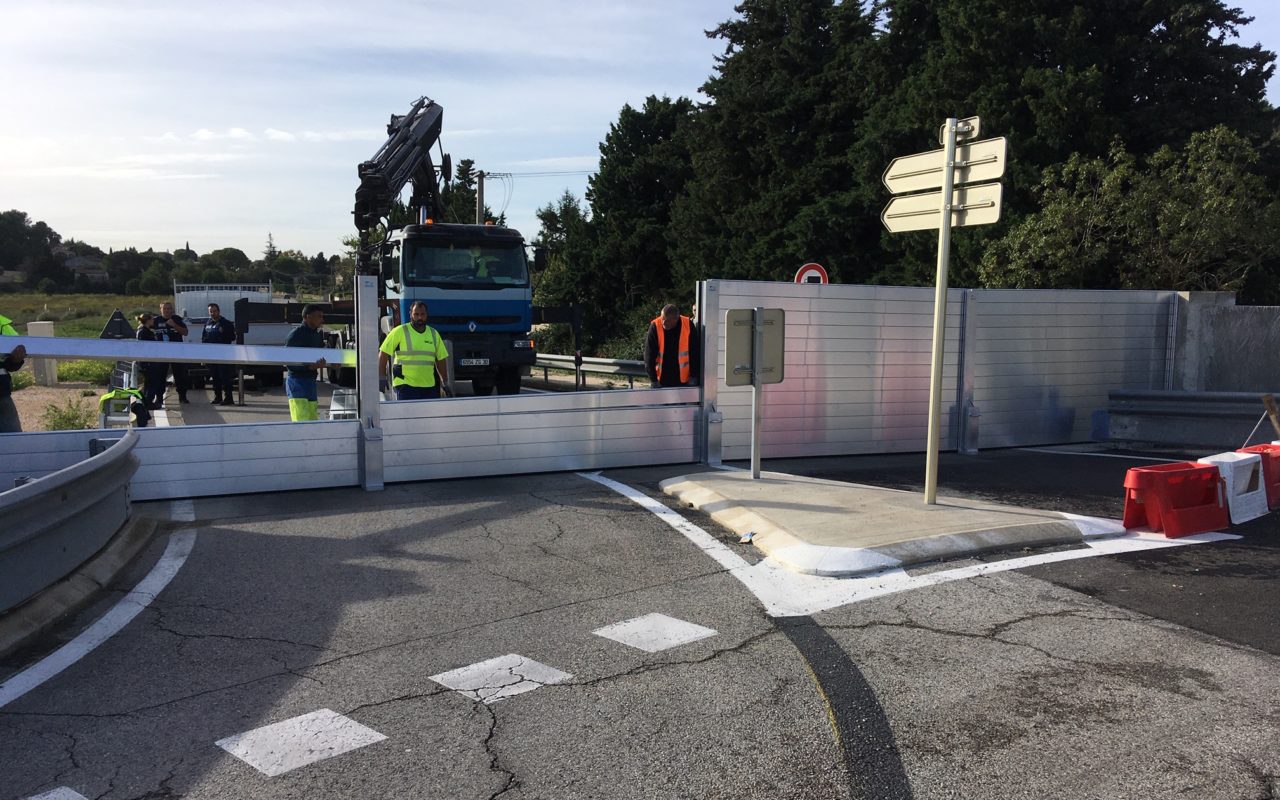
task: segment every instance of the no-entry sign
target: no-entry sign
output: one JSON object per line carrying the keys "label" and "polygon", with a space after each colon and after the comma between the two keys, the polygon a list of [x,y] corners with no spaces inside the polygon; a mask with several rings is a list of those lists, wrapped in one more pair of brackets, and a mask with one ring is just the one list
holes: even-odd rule
{"label": "no-entry sign", "polygon": [[805,264],[800,267],[795,276],[795,282],[801,284],[829,284],[829,277],[827,271],[819,264],[811,262]]}

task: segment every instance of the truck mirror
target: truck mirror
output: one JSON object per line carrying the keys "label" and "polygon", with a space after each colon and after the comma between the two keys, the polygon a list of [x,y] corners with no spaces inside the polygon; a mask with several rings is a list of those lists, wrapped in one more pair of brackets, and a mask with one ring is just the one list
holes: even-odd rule
{"label": "truck mirror", "polygon": [[542,272],[547,266],[547,252],[545,247],[538,247],[534,249],[534,262],[533,267],[536,272]]}

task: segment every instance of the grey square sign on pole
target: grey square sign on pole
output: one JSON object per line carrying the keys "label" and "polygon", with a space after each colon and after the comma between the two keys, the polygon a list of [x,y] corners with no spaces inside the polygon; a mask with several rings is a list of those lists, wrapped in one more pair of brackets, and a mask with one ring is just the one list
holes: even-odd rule
{"label": "grey square sign on pole", "polygon": [[757,307],[753,309],[731,309],[726,311],[725,322],[726,341],[725,380],[729,386],[753,385],[751,454],[753,479],[760,478],[762,401],[762,386],[767,383],[781,383],[784,379],[785,333],[785,313],[783,309],[768,309]]}
{"label": "grey square sign on pole", "polygon": [[[724,378],[728,386],[744,386],[753,384],[754,368],[753,350],[755,336],[754,309],[731,309],[726,311],[725,330],[726,339],[725,374]],[[784,378],[785,313],[783,309],[760,309],[763,313],[763,341],[762,362],[759,370],[762,384],[781,383]]]}

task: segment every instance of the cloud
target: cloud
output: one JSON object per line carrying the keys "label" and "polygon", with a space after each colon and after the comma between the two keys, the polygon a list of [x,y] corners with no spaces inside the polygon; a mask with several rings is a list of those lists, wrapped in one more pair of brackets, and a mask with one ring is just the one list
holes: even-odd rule
{"label": "cloud", "polygon": [[273,128],[267,128],[264,133],[265,138],[270,141],[291,142],[296,141],[297,137],[291,133]]}
{"label": "cloud", "polygon": [[585,155],[583,156],[574,156],[543,158],[509,162],[510,166],[535,168],[541,170],[562,170],[566,171],[597,170],[599,163],[599,155]]}
{"label": "cloud", "polygon": [[243,153],[210,153],[188,152],[180,153],[146,154],[124,155],[110,159],[108,164],[127,166],[162,166],[189,163],[222,163],[241,160],[250,157]]}
{"label": "cloud", "polygon": [[200,180],[219,178],[217,173],[180,173],[166,172],[150,167],[139,166],[83,165],[40,168],[10,173],[11,175],[29,177],[48,177],[129,181]]}
{"label": "cloud", "polygon": [[217,132],[206,128],[202,128],[192,133],[189,138],[198,141],[213,141],[226,139],[246,141],[255,139],[254,135],[244,128],[237,127],[233,127],[224,132]]}
{"label": "cloud", "polygon": [[375,129],[365,129],[361,130],[333,131],[322,132],[314,131],[303,131],[302,136],[306,141],[317,142],[333,142],[366,141],[382,142],[387,139],[385,132]]}

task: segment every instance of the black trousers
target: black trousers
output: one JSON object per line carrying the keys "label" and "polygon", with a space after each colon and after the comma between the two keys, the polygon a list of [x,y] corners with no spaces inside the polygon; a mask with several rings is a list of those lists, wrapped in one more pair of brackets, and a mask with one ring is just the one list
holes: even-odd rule
{"label": "black trousers", "polygon": [[173,382],[179,398],[185,398],[189,387],[188,370],[186,364],[180,363],[173,363],[165,365],[173,372]]}
{"label": "black trousers", "polygon": [[210,372],[213,392],[215,397],[232,398],[233,384],[236,371],[236,366],[224,364],[209,364],[208,368]]}

